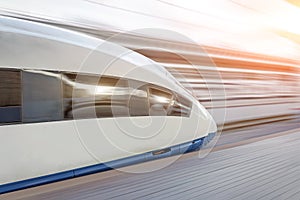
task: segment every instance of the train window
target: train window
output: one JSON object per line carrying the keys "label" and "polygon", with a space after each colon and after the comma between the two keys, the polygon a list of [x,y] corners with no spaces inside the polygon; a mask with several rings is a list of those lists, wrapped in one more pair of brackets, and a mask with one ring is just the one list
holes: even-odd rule
{"label": "train window", "polygon": [[36,122],[45,121],[62,120],[62,96],[61,79],[61,75],[57,73],[35,70],[26,70],[22,72],[22,80],[23,94],[22,98],[23,102],[22,113],[22,118],[23,122]]}
{"label": "train window", "polygon": [[20,71],[14,70],[0,70],[0,123],[5,123],[20,122],[21,120],[21,75]]}
{"label": "train window", "polygon": [[147,90],[147,86],[145,83],[138,81],[133,80],[129,80],[129,90],[130,94],[129,107],[130,116],[148,116],[149,114],[149,106]]}
{"label": "train window", "polygon": [[178,116],[189,117],[190,115],[192,104],[189,100],[179,95],[176,95],[172,101],[171,100],[171,105],[170,110],[168,115],[173,116]]}
{"label": "train window", "polygon": [[148,91],[149,91],[149,97],[150,115],[155,116],[165,116],[167,115],[170,104],[171,101],[173,97],[172,93],[166,90],[159,88],[150,87]]}
{"label": "train window", "polygon": [[120,79],[111,77],[101,77],[94,75],[85,75],[81,74],[77,75],[74,73],[64,73],[62,78],[63,82],[64,106],[64,115],[66,119],[76,119],[87,118],[106,117],[129,116],[128,103],[129,96],[128,85],[127,80]]}
{"label": "train window", "polygon": [[65,119],[77,119],[88,118],[138,116],[189,116],[191,109],[191,102],[182,96],[174,94],[169,90],[161,87],[148,84],[140,81],[123,79],[112,77],[92,75],[88,75],[72,73],[60,73],[38,70],[10,70],[2,69],[0,72],[0,123],[25,122],[32,122],[53,121]]}

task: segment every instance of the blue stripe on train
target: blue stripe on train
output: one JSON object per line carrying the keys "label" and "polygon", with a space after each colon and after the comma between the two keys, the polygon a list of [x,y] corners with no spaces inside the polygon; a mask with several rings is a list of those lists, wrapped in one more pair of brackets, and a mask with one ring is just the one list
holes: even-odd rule
{"label": "blue stripe on train", "polygon": [[105,171],[112,169],[148,161],[166,157],[181,154],[190,152],[198,150],[204,145],[211,140],[212,140],[216,133],[209,133],[208,136],[201,138],[188,142],[159,150],[145,153],[138,155],[133,156],[108,162],[80,168],[57,173],[29,179],[15,182],[2,185],[0,185],[0,194],[1,194],[27,188],[41,185],[54,182],[68,179],[72,178]]}

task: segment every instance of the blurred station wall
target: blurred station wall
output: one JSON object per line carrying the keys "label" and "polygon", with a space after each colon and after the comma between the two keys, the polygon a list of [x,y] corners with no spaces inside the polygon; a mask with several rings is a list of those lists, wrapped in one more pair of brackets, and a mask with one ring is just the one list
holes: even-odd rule
{"label": "blurred station wall", "polygon": [[[37,2],[29,1],[25,4],[20,1],[3,0],[0,4],[0,14],[44,23],[88,34],[103,39],[107,39],[136,51],[162,64],[180,82],[210,111],[220,127],[227,129],[254,124],[296,118],[300,112],[300,72],[300,27],[291,22],[300,17],[299,8],[283,0],[275,0],[258,1],[220,0],[216,3],[208,0],[198,1],[192,1],[150,0],[146,2],[140,1],[102,1],[98,0],[46,1]],[[163,30],[172,30],[176,35],[168,34],[172,32]]]}

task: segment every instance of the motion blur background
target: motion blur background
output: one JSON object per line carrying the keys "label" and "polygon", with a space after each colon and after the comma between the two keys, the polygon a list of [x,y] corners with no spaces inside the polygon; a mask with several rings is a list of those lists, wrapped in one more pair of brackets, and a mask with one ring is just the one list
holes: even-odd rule
{"label": "motion blur background", "polygon": [[128,1],[106,0],[98,0],[32,1],[0,0],[0,14],[41,22],[86,33],[103,39],[107,39],[139,52],[165,66],[186,88],[192,92],[207,109],[211,111],[219,126],[228,129],[256,124],[296,118],[300,112],[300,99],[299,95],[300,81],[300,28],[299,24],[300,14],[300,2],[296,0],[249,0],[150,0],[146,1],[132,0]]}

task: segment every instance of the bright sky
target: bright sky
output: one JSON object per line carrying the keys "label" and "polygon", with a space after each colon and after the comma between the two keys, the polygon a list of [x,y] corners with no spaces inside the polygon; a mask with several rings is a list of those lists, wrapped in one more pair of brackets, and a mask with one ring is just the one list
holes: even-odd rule
{"label": "bright sky", "polygon": [[[114,0],[37,0],[27,0],[25,4],[23,0],[1,0],[0,5],[1,13],[8,10],[29,15],[35,17],[40,17],[70,23],[96,27],[100,29],[105,29],[121,31],[130,31],[147,28],[166,29],[185,35],[200,44],[278,56],[300,60],[300,28],[299,24],[300,14],[300,8],[291,4],[284,0],[183,0],[150,0],[146,1],[136,0],[128,0],[124,1]],[[172,40],[178,39],[168,35],[162,35],[155,33],[149,33],[149,36]]]}

